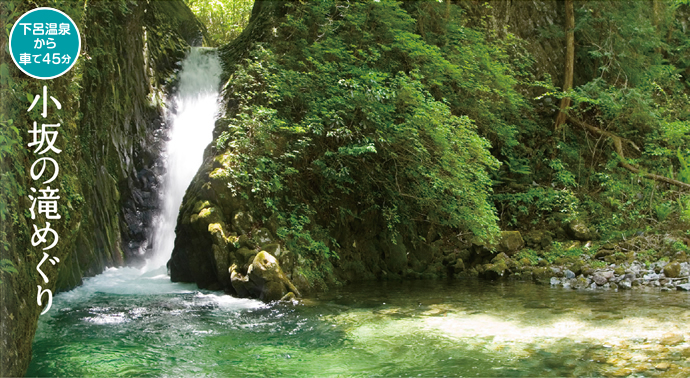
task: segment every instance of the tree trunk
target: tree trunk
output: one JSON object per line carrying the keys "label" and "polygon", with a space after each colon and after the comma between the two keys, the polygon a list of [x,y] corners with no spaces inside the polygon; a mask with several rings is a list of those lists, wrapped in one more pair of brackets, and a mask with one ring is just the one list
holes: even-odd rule
{"label": "tree trunk", "polygon": [[[566,16],[566,54],[564,80],[563,89],[564,93],[572,89],[574,68],[574,31],[575,25],[573,0],[565,0]],[[555,124],[554,129],[557,132],[566,119],[565,111],[570,105],[571,101],[569,97],[563,97],[561,101],[559,113],[558,113]]]}

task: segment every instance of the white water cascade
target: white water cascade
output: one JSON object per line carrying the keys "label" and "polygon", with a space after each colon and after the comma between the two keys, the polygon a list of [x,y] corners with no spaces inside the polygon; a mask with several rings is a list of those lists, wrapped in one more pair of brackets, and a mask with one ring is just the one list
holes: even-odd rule
{"label": "white water cascade", "polygon": [[153,255],[146,263],[144,271],[154,270],[166,264],[174,247],[175,229],[179,210],[185,191],[201,164],[204,150],[212,140],[212,133],[218,109],[218,90],[221,67],[216,54],[208,49],[192,48],[189,55],[183,62],[178,91],[173,98],[171,106],[176,111],[170,116],[171,128],[166,149],[166,172],[162,181],[162,195],[163,201],[160,215],[154,228],[153,237]]}
{"label": "white water cascade", "polygon": [[[83,285],[68,292],[60,293],[55,299],[54,304],[55,308],[65,308],[88,300],[92,297],[110,293],[121,295],[152,295],[172,293],[191,293],[196,291],[196,285],[190,284],[172,283],[166,272],[165,265],[170,257],[174,244],[176,223],[180,205],[187,188],[202,163],[204,149],[211,143],[215,120],[219,109],[218,96],[219,79],[221,71],[220,63],[214,51],[202,48],[192,48],[188,57],[183,61],[177,93],[170,100],[169,107],[172,111],[168,118],[171,127],[169,131],[164,157],[166,172],[162,179],[162,201],[161,212],[154,227],[153,236],[153,254],[142,268],[131,267],[109,268],[100,275],[85,279]],[[208,294],[209,298],[219,303],[225,303],[229,306],[255,306],[258,302]],[[51,309],[50,313],[58,313]]]}

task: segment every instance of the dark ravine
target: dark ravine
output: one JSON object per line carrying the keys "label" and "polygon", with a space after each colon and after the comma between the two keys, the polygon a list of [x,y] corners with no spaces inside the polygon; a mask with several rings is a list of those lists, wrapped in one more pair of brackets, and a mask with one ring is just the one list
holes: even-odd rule
{"label": "dark ravine", "polygon": [[[87,6],[65,9],[78,24],[83,39],[81,60],[69,74],[46,83],[63,105],[63,124],[59,142],[65,151],[59,156],[62,201],[60,213],[64,219],[56,223],[61,242],[50,252],[61,260],[56,272],[47,271],[51,280],[46,288],[56,291],[67,290],[81,284],[82,278],[99,274],[108,266],[118,266],[139,261],[144,257],[152,220],[158,205],[158,181],[162,141],[166,132],[162,100],[171,88],[178,65],[190,45],[202,43],[202,28],[183,1],[148,1],[132,2],[89,1]],[[31,359],[31,346],[40,310],[35,301],[36,284],[40,279],[35,268],[42,254],[30,245],[28,235],[32,221],[23,217],[30,203],[22,199],[9,203],[10,211],[18,215],[15,221],[1,226],[11,246],[1,251],[2,258],[12,261],[19,273],[3,274],[0,289],[2,326],[1,331],[0,376],[23,376]],[[30,122],[27,115],[17,111],[26,107],[19,98],[2,98],[3,112],[22,125]],[[39,93],[41,83],[28,79],[11,64],[10,71],[15,83],[25,83],[27,92]],[[28,168],[34,157],[24,152],[24,159],[15,163]],[[30,9],[27,3],[14,1],[18,15]],[[29,187],[28,174],[16,175],[20,186]],[[3,41],[1,61],[8,62]],[[2,173],[12,165],[3,159]]]}

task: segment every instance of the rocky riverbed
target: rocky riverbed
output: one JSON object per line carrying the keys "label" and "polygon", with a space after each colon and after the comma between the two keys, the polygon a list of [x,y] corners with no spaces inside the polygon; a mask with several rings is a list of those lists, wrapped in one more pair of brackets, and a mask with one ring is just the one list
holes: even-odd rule
{"label": "rocky riverbed", "polygon": [[634,288],[643,289],[647,288],[665,290],[677,290],[690,291],[690,264],[686,262],[681,263],[677,262],[669,263],[662,260],[648,267],[640,262],[635,262],[618,266],[614,263],[604,268],[576,275],[573,271],[562,267],[550,267],[553,274],[549,281],[551,285],[575,289],[600,289],[629,290]]}

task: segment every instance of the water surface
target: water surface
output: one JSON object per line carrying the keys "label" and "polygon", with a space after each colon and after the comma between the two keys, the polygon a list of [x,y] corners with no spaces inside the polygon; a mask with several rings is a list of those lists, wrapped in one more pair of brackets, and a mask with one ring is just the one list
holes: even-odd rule
{"label": "water surface", "polygon": [[28,376],[251,376],[462,376],[475,377],[589,376],[690,377],[690,344],[686,341],[667,346],[669,333],[690,340],[690,297],[687,293],[574,291],[518,282],[491,283],[474,281],[436,282],[430,281],[369,283],[344,287],[305,301],[302,305],[266,304],[253,300],[232,298],[215,292],[199,291],[192,285],[172,284],[163,272],[150,272],[141,277],[135,268],[109,270],[72,292],[57,295],[49,316],[42,316],[34,343],[34,354]]}

